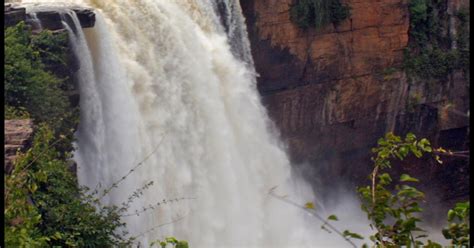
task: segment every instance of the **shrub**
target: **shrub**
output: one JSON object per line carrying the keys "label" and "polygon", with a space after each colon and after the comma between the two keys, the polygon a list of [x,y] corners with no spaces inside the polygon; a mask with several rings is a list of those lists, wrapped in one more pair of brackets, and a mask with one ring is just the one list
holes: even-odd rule
{"label": "shrub", "polygon": [[125,224],[121,221],[119,209],[114,207],[101,206],[96,196],[85,194],[86,188],[78,188],[76,178],[68,169],[66,161],[59,156],[59,152],[54,148],[53,133],[47,125],[41,125],[34,138],[32,148],[20,156],[17,160],[11,175],[5,175],[5,222],[6,245],[13,247],[50,247],[54,246],[73,247],[111,247],[121,245],[130,244],[131,240],[125,239],[126,233],[117,233]]}
{"label": "shrub", "polygon": [[405,50],[405,58],[403,66],[405,70],[409,75],[421,78],[430,79],[444,79],[451,73],[455,70],[464,67],[465,60],[461,58],[461,54],[458,50],[454,50],[444,51],[439,48],[434,48],[432,49],[423,49],[417,56],[413,56],[409,50]]}
{"label": "shrub", "polygon": [[[424,210],[420,207],[420,203],[424,198],[424,193],[415,188],[415,184],[420,181],[407,174],[402,174],[394,188],[392,184],[393,180],[388,171],[393,160],[403,160],[411,155],[420,158],[425,154],[433,154],[436,161],[441,164],[439,153],[451,153],[441,148],[433,149],[427,139],[418,139],[410,132],[404,139],[391,133],[387,133],[384,138],[379,138],[377,147],[372,148],[374,168],[369,177],[371,184],[357,188],[362,201],[361,207],[371,222],[370,227],[376,232],[369,237],[375,248],[400,247],[411,247],[442,248],[440,244],[429,240],[425,241],[421,238],[428,238],[426,231],[422,230],[417,224],[422,221],[418,216]],[[447,217],[449,224],[442,232],[446,239],[451,240],[451,244],[457,247],[468,247],[470,238],[469,215],[470,206],[469,201],[456,204],[454,208],[448,211]],[[333,221],[339,221],[337,216],[331,215],[325,219],[315,212],[314,203],[308,202],[303,206],[288,200],[283,196],[273,194],[275,187],[270,190],[269,194],[285,202],[304,210],[324,223],[321,228],[330,233],[334,231],[354,247],[357,247],[350,239],[363,239],[362,235],[346,230],[342,232],[328,222]],[[368,248],[367,243],[361,247]]]}
{"label": "shrub", "polygon": [[[420,181],[407,174],[402,174],[393,190],[388,188],[393,181],[389,173],[383,171],[391,167],[391,160],[403,160],[411,154],[420,159],[425,154],[445,152],[442,148],[433,149],[427,139],[417,140],[414,134],[408,133],[404,139],[389,132],[384,138],[379,139],[377,147],[372,150],[375,155],[372,159],[374,163],[374,169],[370,176],[371,185],[358,188],[362,201],[362,210],[366,212],[369,219],[372,223],[371,227],[377,232],[369,238],[375,243],[375,247],[424,247],[441,248],[441,245],[431,241],[423,242],[421,238],[427,238],[426,232],[420,228],[417,223],[421,222],[419,215],[423,210],[419,204],[424,198],[424,193],[415,188],[415,184]],[[458,223],[451,223],[448,228],[443,230],[443,234],[447,239],[451,239],[453,245],[467,245],[469,241],[469,202],[456,204],[456,207],[448,212],[448,221],[452,222],[457,217]],[[435,155],[436,160],[441,163],[439,156]]]}
{"label": "shrub", "polygon": [[14,117],[14,109],[21,109],[29,113],[29,116],[34,119],[36,123],[46,122],[53,130],[57,138],[61,135],[68,137],[55,146],[61,147],[60,151],[71,151],[72,147],[73,133],[79,121],[79,108],[71,106],[66,91],[71,89],[72,84],[68,84],[65,78],[61,79],[47,69],[48,66],[61,65],[66,66],[66,60],[67,34],[63,33],[55,34],[46,30],[37,35],[32,35],[30,31],[25,24],[22,22],[5,30],[5,75],[4,79],[5,95],[5,103],[10,111],[6,113],[8,118]]}

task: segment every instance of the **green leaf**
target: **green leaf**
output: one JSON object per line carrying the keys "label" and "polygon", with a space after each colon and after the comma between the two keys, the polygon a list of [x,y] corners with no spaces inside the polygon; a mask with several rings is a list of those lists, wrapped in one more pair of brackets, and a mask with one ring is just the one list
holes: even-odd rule
{"label": "green leaf", "polygon": [[315,209],[314,204],[311,202],[307,202],[304,206],[304,208],[309,209]]}
{"label": "green leaf", "polygon": [[462,202],[456,203],[455,208],[458,209],[469,209],[470,205],[470,202],[468,201],[466,202]]}
{"label": "green leaf", "polygon": [[348,237],[358,239],[365,239],[362,236],[356,233],[351,232],[347,230],[346,229],[343,233],[344,238],[345,237]]}
{"label": "green leaf", "polygon": [[407,174],[402,174],[400,177],[400,181],[403,182],[419,182],[419,180],[410,176]]}
{"label": "green leaf", "polygon": [[53,239],[57,240],[62,238],[62,237],[61,233],[57,232],[56,231],[52,237]]}
{"label": "green leaf", "polygon": [[439,155],[435,155],[435,159],[439,164],[443,164],[443,161],[441,160]]}
{"label": "green leaf", "polygon": [[447,217],[448,221],[452,221],[456,215],[455,211],[451,209],[451,210],[448,211]]}
{"label": "green leaf", "polygon": [[330,215],[327,219],[329,220],[338,221],[338,219],[336,215]]}
{"label": "green leaf", "polygon": [[33,183],[30,188],[30,190],[33,194],[38,188],[37,184]]}
{"label": "green leaf", "polygon": [[387,173],[382,173],[384,174],[379,175],[380,184],[382,185],[386,185],[389,184],[392,180],[389,174]]}
{"label": "green leaf", "polygon": [[178,240],[174,237],[168,237],[164,240],[166,240],[166,242],[173,244],[177,244],[178,242]]}
{"label": "green leaf", "polygon": [[421,154],[423,153],[414,146],[412,148],[412,152],[417,158],[421,158],[423,154]]}
{"label": "green leaf", "polygon": [[188,242],[186,241],[179,241],[176,245],[176,247],[174,248],[189,248]]}
{"label": "green leaf", "polygon": [[413,133],[408,133],[406,136],[405,141],[407,142],[411,142],[415,141],[416,137]]}
{"label": "green leaf", "polygon": [[401,146],[403,147],[400,147],[399,151],[400,155],[404,158],[408,155],[409,149],[405,146]]}

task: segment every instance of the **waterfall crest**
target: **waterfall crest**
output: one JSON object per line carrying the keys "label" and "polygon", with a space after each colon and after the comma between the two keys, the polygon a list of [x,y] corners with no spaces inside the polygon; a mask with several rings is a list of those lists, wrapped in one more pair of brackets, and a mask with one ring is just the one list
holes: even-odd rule
{"label": "waterfall crest", "polygon": [[[79,182],[91,188],[109,186],[118,181],[146,157],[151,156],[103,199],[107,204],[121,204],[135,191],[151,181],[155,182],[130,208],[131,213],[166,199],[167,203],[139,215],[125,217],[131,235],[140,235],[138,241],[147,247],[152,240],[172,235],[189,241],[191,247],[310,247],[340,244],[339,237],[325,233],[328,237],[321,239],[320,225],[300,210],[269,197],[268,191],[277,185],[277,192],[299,203],[314,200],[311,190],[300,180],[292,176],[290,163],[282,145],[277,138],[257,92],[255,76],[244,20],[237,0],[74,0],[69,3],[96,8],[96,26],[82,31],[74,13],[65,13],[73,19],[74,24],[64,22],[70,32],[74,50],[80,61],[81,68],[77,75],[80,83],[81,122],[77,134],[77,149],[75,156],[78,166]],[[169,222],[173,223],[148,232],[152,227]],[[169,202],[177,197],[187,199]]]}

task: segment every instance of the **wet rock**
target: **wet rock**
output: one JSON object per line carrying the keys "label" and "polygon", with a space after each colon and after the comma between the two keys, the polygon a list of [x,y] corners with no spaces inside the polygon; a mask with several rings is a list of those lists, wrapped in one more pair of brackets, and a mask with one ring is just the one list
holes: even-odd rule
{"label": "wet rock", "polygon": [[[12,26],[22,21],[31,22],[30,17],[26,13],[26,9],[20,5],[6,4],[4,6],[4,26],[7,27]],[[61,15],[59,11],[51,10],[43,11],[37,11],[36,13],[37,17],[40,21],[43,29],[54,30],[60,30],[64,28],[62,22]],[[94,10],[89,8],[84,8],[76,7],[71,9],[76,13],[82,28],[92,28],[95,24],[95,15]],[[70,19],[70,25],[72,22]]]}
{"label": "wet rock", "polygon": [[95,14],[93,10],[94,9],[81,8],[77,8],[79,9],[72,9],[75,11],[78,18],[83,28],[89,28],[94,26],[95,24]]}

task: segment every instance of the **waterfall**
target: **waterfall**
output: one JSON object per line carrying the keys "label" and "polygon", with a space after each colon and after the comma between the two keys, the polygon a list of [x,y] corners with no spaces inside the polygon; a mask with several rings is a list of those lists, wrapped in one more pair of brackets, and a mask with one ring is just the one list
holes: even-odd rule
{"label": "waterfall", "polygon": [[[79,83],[81,116],[77,137],[77,149],[74,156],[78,164],[79,183],[92,188],[106,188],[115,183],[121,181],[103,200],[107,204],[121,204],[135,191],[153,180],[153,185],[143,191],[143,195],[134,201],[129,210],[131,214],[151,205],[159,206],[139,214],[124,217],[131,235],[139,236],[138,242],[146,247],[151,241],[171,236],[189,241],[191,247],[325,247],[337,245],[347,247],[341,237],[322,231],[318,222],[299,209],[276,200],[268,195],[269,190],[277,185],[276,192],[300,204],[315,200],[309,186],[292,174],[291,166],[283,145],[279,141],[256,90],[255,74],[243,17],[238,0],[76,0],[69,3],[96,8],[96,25],[82,31],[74,12],[64,12],[72,21],[64,21],[65,27],[69,30],[74,51],[80,62],[80,69],[76,75]],[[59,4],[38,0],[28,8],[33,12],[35,7]],[[133,169],[131,173],[121,182],[122,177]],[[165,223],[171,223],[158,228],[153,228]]]}
{"label": "waterfall", "polygon": [[33,30],[41,30],[43,28],[41,23],[37,16],[36,12],[31,12],[28,16],[28,18],[30,22],[32,25]]}

